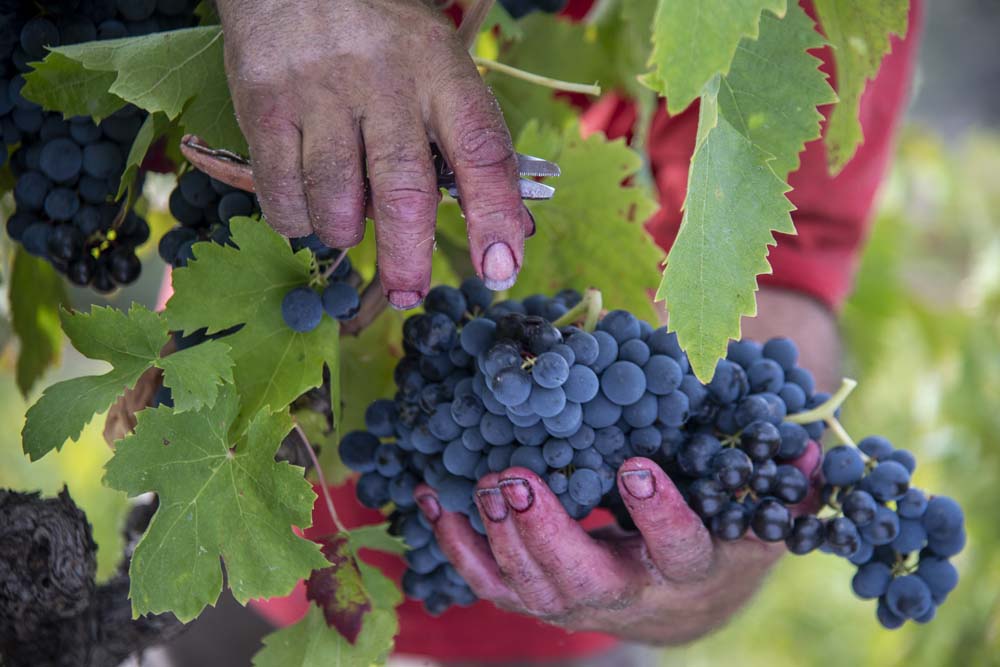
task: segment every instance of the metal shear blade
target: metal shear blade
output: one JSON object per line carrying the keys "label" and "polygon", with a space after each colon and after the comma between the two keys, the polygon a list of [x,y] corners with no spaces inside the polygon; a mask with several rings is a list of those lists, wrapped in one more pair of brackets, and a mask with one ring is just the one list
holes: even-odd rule
{"label": "metal shear blade", "polygon": [[[551,186],[526,178],[520,178],[518,183],[520,191],[520,195],[523,200],[542,200],[551,199],[556,189]],[[447,186],[447,190],[450,196],[456,199],[459,199],[457,186],[453,183]]]}
{"label": "metal shear blade", "polygon": [[[551,186],[532,180],[531,177],[548,177],[559,176],[561,172],[560,168],[556,164],[540,158],[523,154],[517,153],[520,195],[522,199],[533,200],[552,199],[555,189]],[[436,154],[436,162],[438,177],[438,186],[446,189],[451,196],[458,200],[459,196],[454,173],[439,154]]]}

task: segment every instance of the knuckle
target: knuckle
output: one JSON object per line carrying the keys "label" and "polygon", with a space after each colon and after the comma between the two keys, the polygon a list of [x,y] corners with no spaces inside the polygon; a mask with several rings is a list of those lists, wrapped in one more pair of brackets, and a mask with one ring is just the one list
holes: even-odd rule
{"label": "knuckle", "polygon": [[344,215],[337,217],[333,215],[330,220],[317,221],[314,214],[313,227],[321,241],[329,247],[340,248],[349,248],[357,246],[364,239],[364,230],[361,219],[354,220]]}
{"label": "knuckle", "polygon": [[373,196],[375,214],[377,219],[399,228],[393,230],[393,235],[405,239],[407,234],[417,237],[424,237],[428,228],[433,230],[438,199],[435,192],[423,189],[418,186],[399,183],[387,188],[376,189]]}
{"label": "knuckle", "polygon": [[427,146],[405,141],[377,141],[366,145],[366,156],[370,178],[375,179],[400,175],[406,175],[413,176],[422,175],[424,180],[428,180],[431,170],[429,151]]}
{"label": "knuckle", "polygon": [[501,168],[512,178],[516,172],[513,147],[509,133],[502,121],[486,121],[478,118],[474,121],[460,121],[456,131],[457,150],[453,158],[455,168],[469,170]]}

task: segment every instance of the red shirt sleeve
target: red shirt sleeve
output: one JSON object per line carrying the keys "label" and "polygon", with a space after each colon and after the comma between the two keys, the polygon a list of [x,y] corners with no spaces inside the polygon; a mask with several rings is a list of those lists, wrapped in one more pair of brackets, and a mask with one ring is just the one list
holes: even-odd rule
{"label": "red shirt sleeve", "polygon": [[[891,38],[892,52],[885,58],[875,79],[869,83],[862,97],[859,116],[865,140],[855,156],[837,176],[831,177],[827,171],[825,146],[821,139],[809,143],[801,155],[801,167],[788,178],[793,190],[788,196],[796,208],[792,215],[798,235],[776,234],[777,246],[770,249],[769,258],[774,274],[760,276],[759,284],[790,289],[808,294],[837,310],[851,291],[859,255],[872,217],[875,198],[893,152],[895,134],[902,119],[915,60],[923,5],[916,0],[911,3],[907,39]],[[662,104],[654,117],[648,140],[650,162],[659,193],[661,208],[647,224],[647,229],[666,252],[672,245],[680,226],[690,160],[694,147],[698,116],[697,102],[677,116],[668,116]],[[619,97],[607,96],[584,113],[584,131],[604,131],[611,138],[630,135],[635,118],[634,106]],[[835,77],[829,47],[817,52],[823,61],[821,70]],[[803,2],[803,7],[814,17],[811,3]],[[827,118],[832,107],[820,108]]]}

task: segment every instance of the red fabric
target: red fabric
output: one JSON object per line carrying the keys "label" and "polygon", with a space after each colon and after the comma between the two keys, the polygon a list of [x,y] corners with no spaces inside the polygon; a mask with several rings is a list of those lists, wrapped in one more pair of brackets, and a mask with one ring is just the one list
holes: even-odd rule
{"label": "red fabric", "polygon": [[[421,603],[408,600],[398,609],[401,629],[396,642],[396,650],[402,654],[426,656],[442,660],[485,660],[506,661],[529,657],[538,660],[587,656],[611,649],[618,642],[612,636],[594,633],[570,633],[524,616],[503,611],[487,602],[479,602],[468,608],[453,607],[437,618],[425,613]],[[254,607],[274,624],[283,625],[294,623],[305,614],[308,606],[301,581],[290,596],[253,603]],[[330,488],[340,518],[348,528],[380,522],[385,519],[379,512],[365,508],[358,503],[354,494],[355,484],[353,480],[340,487]],[[363,560],[379,567],[398,583],[405,569],[402,559],[382,553],[367,551],[362,554]],[[312,528],[305,531],[307,537],[321,537],[335,531],[324,502],[319,500],[314,507]],[[610,514],[598,510],[583,523],[590,528],[611,523]]]}
{"label": "red fabric", "polygon": [[[790,179],[794,190],[789,196],[798,209],[793,214],[798,236],[781,235],[770,256],[774,274],[760,277],[760,283],[805,292],[836,309],[851,289],[859,248],[867,232],[874,198],[891,156],[895,131],[900,122],[914,60],[922,4],[916,0],[911,5],[909,38],[892,40],[892,54],[886,58],[875,81],[870,83],[862,99],[860,116],[866,142],[839,176],[831,178],[826,171],[826,154],[821,140],[810,143],[802,155],[801,167]],[[477,660],[503,662],[520,659],[542,660],[593,655],[615,646],[616,638],[594,633],[570,633],[521,616],[504,612],[483,601],[469,608],[454,608],[437,618],[427,615],[420,604],[408,601],[400,609],[401,631],[396,644],[399,653],[427,656],[443,660]],[[661,108],[654,118],[649,137],[650,158],[660,197],[661,209],[646,226],[663,250],[668,250],[677,233],[697,123],[697,104],[672,118]],[[609,95],[587,108],[582,122],[585,131],[603,131],[611,137],[630,136],[636,115],[633,105],[614,95]],[[301,584],[290,596],[255,604],[258,610],[278,625],[293,623],[305,613],[307,606]],[[349,527],[378,521],[382,515],[360,506],[355,500],[353,483],[332,490],[338,510]],[[404,569],[400,559],[379,554],[366,554],[364,559],[379,566],[398,581]],[[325,535],[334,529],[320,501],[314,511],[314,526],[306,535]],[[571,0],[567,14],[578,19],[593,0]],[[605,514],[588,519],[589,528],[610,521]],[[825,72],[832,74],[828,50],[822,50]]]}

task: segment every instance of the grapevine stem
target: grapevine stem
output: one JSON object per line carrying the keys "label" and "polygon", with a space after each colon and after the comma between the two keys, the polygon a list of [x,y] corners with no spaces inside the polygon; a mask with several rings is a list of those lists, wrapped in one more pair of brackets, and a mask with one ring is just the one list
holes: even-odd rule
{"label": "grapevine stem", "polygon": [[[850,378],[844,378],[840,387],[826,402],[810,410],[787,416],[784,420],[799,424],[806,424],[818,421],[825,421],[829,424],[830,420],[836,421],[834,416],[836,411],[844,402],[857,385],[857,381]],[[840,431],[844,428],[838,424]],[[850,441],[849,435],[845,441]],[[838,430],[831,425],[835,432]]]}
{"label": "grapevine stem", "polygon": [[835,417],[831,416],[824,420],[828,427],[829,427],[842,443],[853,447],[856,446],[853,440],[839,421]]}
{"label": "grapevine stem", "polygon": [[341,334],[357,336],[368,326],[374,322],[387,306],[388,302],[383,292],[378,273],[376,272],[372,279],[361,294],[361,303],[358,314],[352,319],[341,324]]}
{"label": "grapevine stem", "polygon": [[347,529],[341,521],[336,511],[320,464],[307,436],[299,423],[295,422],[293,428],[299,437],[309,456],[312,461],[321,487],[321,491],[331,518],[339,532],[348,532]]}
{"label": "grapevine stem", "polygon": [[493,60],[474,56],[473,60],[477,66],[492,70],[538,85],[566,92],[573,92],[596,96],[601,95],[601,89],[599,85],[590,85],[563,81],[528,72]]}
{"label": "grapevine stem", "polygon": [[592,332],[595,328],[603,306],[602,292],[594,288],[588,288],[579,303],[552,323],[558,328],[572,324],[583,318],[584,322],[584,331]]}
{"label": "grapevine stem", "polygon": [[340,254],[334,262],[322,273],[322,278],[327,281],[337,268],[344,260],[347,256],[347,250],[342,248]]}

